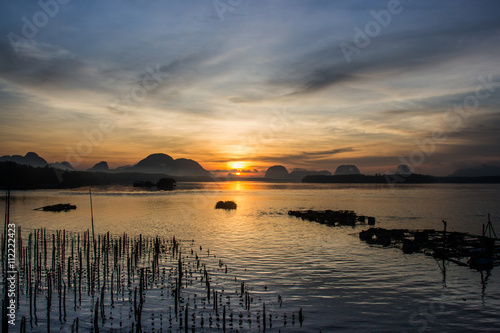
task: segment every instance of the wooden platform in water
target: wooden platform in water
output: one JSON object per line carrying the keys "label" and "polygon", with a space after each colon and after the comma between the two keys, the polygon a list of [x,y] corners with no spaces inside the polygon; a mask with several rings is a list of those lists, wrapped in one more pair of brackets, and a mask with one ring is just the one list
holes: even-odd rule
{"label": "wooden platform in water", "polygon": [[76,205],[66,204],[54,204],[56,205],[52,205],[41,207],[35,209],[33,210],[50,211],[55,212],[68,211],[76,209],[77,207]]}
{"label": "wooden platform in water", "polygon": [[383,246],[400,248],[403,252],[408,253],[421,252],[437,258],[449,260],[459,264],[476,268],[491,268],[500,264],[500,248],[498,243],[500,240],[495,237],[480,236],[467,233],[442,231],[431,229],[419,230],[397,229],[371,228],[370,229],[359,232],[360,239],[371,244],[378,244]]}
{"label": "wooden platform in water", "polygon": [[301,219],[320,223],[325,224],[332,226],[344,226],[348,225],[352,226],[358,224],[362,224],[375,225],[375,218],[361,215],[359,216],[353,211],[346,210],[332,211],[334,210],[314,211],[315,210],[296,211],[290,210],[288,213],[289,216],[294,216]]}

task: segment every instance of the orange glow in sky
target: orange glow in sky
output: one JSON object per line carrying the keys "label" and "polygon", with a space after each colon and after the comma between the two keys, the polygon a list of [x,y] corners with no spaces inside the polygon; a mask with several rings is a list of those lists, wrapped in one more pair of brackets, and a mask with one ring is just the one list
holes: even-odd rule
{"label": "orange glow in sky", "polygon": [[236,162],[228,162],[229,169],[232,170],[236,170],[235,174],[238,175],[240,175],[245,167],[246,166],[246,162],[238,161],[234,161]]}

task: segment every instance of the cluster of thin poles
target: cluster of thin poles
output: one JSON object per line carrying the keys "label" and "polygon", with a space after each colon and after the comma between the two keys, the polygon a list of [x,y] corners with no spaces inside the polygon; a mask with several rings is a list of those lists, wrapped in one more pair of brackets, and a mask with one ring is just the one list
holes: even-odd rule
{"label": "cluster of thin poles", "polygon": [[208,251],[194,245],[194,241],[180,241],[175,238],[150,237],[106,234],[93,236],[91,231],[75,234],[64,230],[52,232],[40,228],[27,234],[27,241],[22,239],[22,231],[19,226],[17,234],[18,258],[18,306],[22,315],[20,326],[22,331],[43,329],[48,332],[70,326],[71,332],[110,330],[129,332],[156,331],[160,332],[212,330],[229,331],[248,329],[265,330],[274,326],[301,325],[303,320],[302,311],[283,313],[271,309],[281,307],[281,296],[276,302],[272,293],[253,291],[242,281],[232,275],[221,259],[215,264],[215,256]]}

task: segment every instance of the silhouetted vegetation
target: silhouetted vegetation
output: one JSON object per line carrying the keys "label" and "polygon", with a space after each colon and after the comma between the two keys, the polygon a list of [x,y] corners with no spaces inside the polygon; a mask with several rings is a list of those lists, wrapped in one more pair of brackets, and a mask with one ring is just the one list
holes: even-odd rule
{"label": "silhouetted vegetation", "polygon": [[224,209],[228,210],[235,209],[237,208],[237,204],[233,201],[218,201],[215,207],[217,209]]}
{"label": "silhouetted vegetation", "polygon": [[175,189],[175,185],[176,183],[175,179],[171,178],[163,178],[159,180],[156,185],[158,189],[163,190],[170,191]]}
{"label": "silhouetted vegetation", "polygon": [[161,174],[150,174],[134,172],[124,173],[91,172],[81,171],[65,171],[48,167],[39,168],[8,162],[0,162],[0,187],[5,189],[9,184],[9,177],[11,189],[23,190],[30,189],[73,188],[85,186],[120,184],[132,185],[135,180],[140,179],[155,183],[167,175]]}
{"label": "silhouetted vegetation", "polygon": [[302,179],[302,182],[307,183],[379,183],[377,184],[390,183],[392,184],[397,183],[415,184],[434,183],[500,183],[500,176],[474,177],[437,177],[428,175],[414,174],[405,176],[399,175],[379,175],[371,176],[362,174],[360,175],[334,175],[330,176],[314,175],[307,176]]}
{"label": "silhouetted vegetation", "polygon": [[[9,178],[11,188],[16,190],[39,189],[75,188],[77,187],[118,184],[131,185],[139,179],[143,182],[150,182],[155,185],[161,178],[172,178],[165,174],[132,172],[102,172],[68,171],[57,169],[49,166],[41,167],[35,167],[9,162],[0,162],[0,188],[5,189],[9,183]],[[380,175],[370,176],[362,175],[310,175],[303,178],[301,182],[310,183],[403,183],[409,184],[430,183],[500,183],[500,176],[470,177],[438,177],[416,174],[406,176],[400,175]],[[215,180],[210,177],[176,177],[176,181],[195,181],[200,182]],[[249,178],[247,180],[262,180]]]}
{"label": "silhouetted vegetation", "polygon": [[434,177],[436,178],[436,182],[441,183],[500,183],[500,176],[491,176],[469,177],[457,177],[452,176],[448,177]]}

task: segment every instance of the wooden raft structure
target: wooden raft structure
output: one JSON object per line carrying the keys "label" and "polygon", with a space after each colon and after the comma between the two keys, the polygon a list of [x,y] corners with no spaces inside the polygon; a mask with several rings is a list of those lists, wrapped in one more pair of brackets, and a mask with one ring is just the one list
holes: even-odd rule
{"label": "wooden raft structure", "polygon": [[331,210],[317,211],[310,210],[300,211],[296,211],[290,210],[288,213],[289,216],[294,216],[301,219],[319,223],[326,224],[332,226],[353,226],[357,224],[362,224],[375,225],[375,217],[367,217],[362,215],[358,216],[354,211],[344,210],[335,211]]}
{"label": "wooden raft structure", "polygon": [[33,210],[57,212],[73,210],[77,208],[76,205],[72,205],[68,203],[69,204],[64,204],[60,203],[60,204],[51,205],[37,208]]}
{"label": "wooden raft structure", "polygon": [[430,229],[420,230],[372,228],[359,232],[360,239],[371,244],[378,244],[383,246],[400,248],[403,252],[408,253],[420,252],[441,259],[452,261],[460,265],[473,267],[479,269],[489,269],[500,264],[500,241],[497,237],[489,220],[486,226],[483,223],[483,231],[482,235],[475,235],[467,233],[457,232],[450,232],[446,230],[446,221],[443,221],[444,225],[444,230],[438,230]]}

